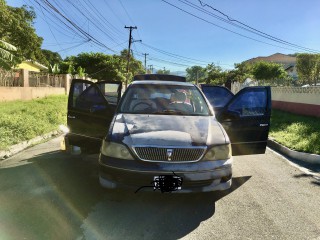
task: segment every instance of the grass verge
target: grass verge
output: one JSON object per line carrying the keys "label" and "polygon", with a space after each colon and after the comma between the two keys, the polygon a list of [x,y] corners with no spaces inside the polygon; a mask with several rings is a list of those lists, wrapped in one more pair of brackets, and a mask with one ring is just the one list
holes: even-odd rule
{"label": "grass verge", "polygon": [[271,126],[269,136],[281,144],[293,150],[310,153],[316,154],[320,154],[320,118],[304,116],[294,114],[277,110],[273,110],[271,120]]}
{"label": "grass verge", "polygon": [[60,124],[66,124],[67,102],[67,95],[60,95],[56,96],[51,96],[44,98],[27,101],[0,102],[0,150],[5,150],[10,146],[26,140],[29,140],[37,136],[48,133],[54,130],[57,130]]}

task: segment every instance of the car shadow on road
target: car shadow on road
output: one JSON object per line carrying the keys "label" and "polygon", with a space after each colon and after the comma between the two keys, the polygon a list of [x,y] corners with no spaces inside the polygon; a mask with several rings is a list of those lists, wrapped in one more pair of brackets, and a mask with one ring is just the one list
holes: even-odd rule
{"label": "car shadow on road", "polygon": [[[250,176],[239,177],[233,178],[233,184],[229,190],[210,193],[186,194],[151,192],[139,192],[139,194],[123,190],[109,191],[100,187],[98,179],[98,166],[97,155],[72,156],[60,151],[55,151],[35,156],[29,159],[25,160],[25,164],[0,169],[1,179],[7,177],[13,187],[19,184],[26,194],[19,199],[19,204],[28,204],[28,208],[22,218],[11,217],[15,212],[9,212],[10,218],[8,224],[19,225],[23,219],[34,218],[32,225],[21,226],[21,235],[35,239],[65,239],[67,235],[69,240],[84,237],[88,239],[154,239],[158,238],[165,239],[175,239],[183,237],[197,228],[201,222],[211,218],[215,213],[215,202],[236,190],[249,180]],[[9,208],[15,208],[16,200],[12,199],[7,202]],[[40,203],[35,199],[31,201],[32,196],[27,195],[36,192]],[[42,189],[52,189],[49,191],[39,191]],[[57,224],[51,224],[53,218]],[[24,181],[29,181],[27,186]],[[30,181],[35,184],[30,186]]]}
{"label": "car shadow on road", "polygon": [[215,212],[215,203],[219,200],[237,189],[250,179],[250,176],[233,178],[232,188],[226,191],[220,191],[209,193],[188,193],[184,194],[174,193],[146,192],[135,193],[122,190],[114,191],[106,191],[104,200],[97,204],[82,225],[83,232],[86,239],[178,239],[183,237],[193,231],[204,221],[214,216]]}

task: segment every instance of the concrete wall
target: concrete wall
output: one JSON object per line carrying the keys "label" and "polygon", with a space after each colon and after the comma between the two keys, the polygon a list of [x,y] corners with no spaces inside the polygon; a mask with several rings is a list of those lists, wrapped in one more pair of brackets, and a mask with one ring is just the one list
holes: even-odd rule
{"label": "concrete wall", "polygon": [[1,102],[5,101],[22,100],[29,100],[37,98],[42,98],[51,95],[58,95],[67,93],[65,88],[41,87],[0,87],[0,100]]}
{"label": "concrete wall", "polygon": [[272,87],[272,106],[274,109],[278,109],[299,114],[313,116],[320,117],[320,87],[308,87],[304,88],[300,87]]}

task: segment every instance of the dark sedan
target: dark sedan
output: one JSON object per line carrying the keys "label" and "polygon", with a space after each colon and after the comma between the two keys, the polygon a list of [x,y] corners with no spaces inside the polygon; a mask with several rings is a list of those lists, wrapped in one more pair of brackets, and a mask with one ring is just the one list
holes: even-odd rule
{"label": "dark sedan", "polygon": [[[179,191],[184,192],[203,192],[229,189],[232,182],[232,150],[234,155],[253,154],[264,153],[268,134],[270,117],[270,87],[260,87],[244,89],[236,95],[226,99],[224,106],[220,106],[217,117],[208,99],[212,99],[210,95],[205,96],[203,92],[197,87],[180,79],[171,82],[169,76],[165,79],[158,80],[157,76],[148,75],[148,80],[135,80],[126,90],[119,103],[121,88],[121,84],[104,82],[94,83],[82,80],[74,80],[71,87],[69,99],[68,122],[70,132],[67,136],[69,143],[84,148],[93,147],[100,147],[99,163],[100,167],[100,182],[103,187],[110,188],[116,188],[123,187],[135,190],[145,189],[158,190],[165,192]],[[214,89],[214,86],[205,86]]]}

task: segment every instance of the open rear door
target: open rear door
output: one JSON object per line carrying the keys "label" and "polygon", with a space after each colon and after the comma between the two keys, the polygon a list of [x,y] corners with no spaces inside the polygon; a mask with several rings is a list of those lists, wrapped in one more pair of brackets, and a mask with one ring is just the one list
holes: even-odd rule
{"label": "open rear door", "polygon": [[98,151],[101,145],[101,141],[106,134],[109,126],[113,118],[116,108],[121,96],[121,89],[122,85],[121,82],[112,82],[102,81],[95,83],[90,81],[77,79],[73,79],[70,89],[68,103],[67,125],[70,131],[67,136],[70,145],[73,145],[93,150]]}
{"label": "open rear door", "polygon": [[[216,119],[222,124],[230,139],[232,146],[232,154],[235,156],[239,155],[260,154],[265,153],[268,137],[271,113],[271,92],[270,87],[249,87],[243,89],[230,99],[227,104],[216,112]],[[210,86],[210,88],[220,88],[215,86]],[[207,98],[209,98],[205,92],[204,92]]]}
{"label": "open rear door", "polygon": [[233,97],[234,95],[230,90],[224,87],[220,86],[215,86],[208,84],[201,84],[200,86],[202,91],[205,95],[213,108],[216,114],[220,114],[219,113],[228,103]]}

